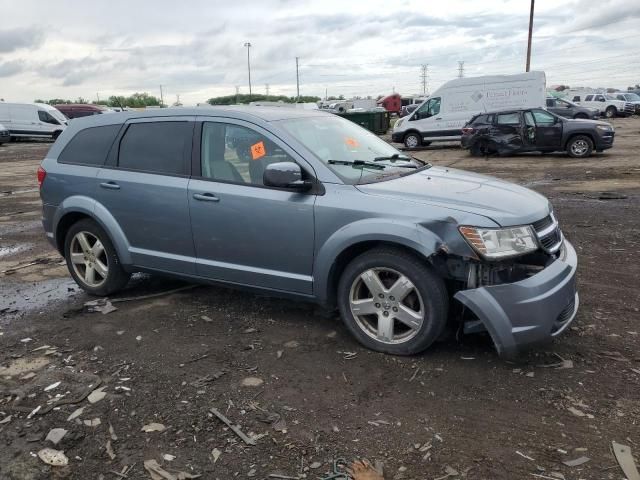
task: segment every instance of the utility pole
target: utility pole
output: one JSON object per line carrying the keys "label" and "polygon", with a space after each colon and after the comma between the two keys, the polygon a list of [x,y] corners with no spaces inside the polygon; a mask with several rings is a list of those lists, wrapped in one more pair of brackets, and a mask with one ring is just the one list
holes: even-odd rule
{"label": "utility pole", "polygon": [[530,71],[531,50],[532,44],[532,32],[533,28],[534,8],[535,0],[531,0],[530,13],[529,23],[528,38],[527,52],[526,65],[526,72]]}
{"label": "utility pole", "polygon": [[236,105],[238,102],[239,88],[240,87],[236,85],[235,88],[235,97],[236,95],[235,101]]}
{"label": "utility pole", "polygon": [[160,85],[160,108],[162,108],[164,104],[163,99],[163,92],[162,85]]}
{"label": "utility pole", "polygon": [[426,95],[427,90],[428,72],[428,64],[423,64],[422,67],[422,72],[420,76],[422,81],[422,91],[423,95]]}
{"label": "utility pole", "polygon": [[299,88],[299,57],[295,57],[296,63],[296,84],[297,90],[296,103],[298,103],[300,95]]}
{"label": "utility pole", "polygon": [[269,94],[269,84],[267,84],[269,83],[265,84],[266,95],[268,98]]}
{"label": "utility pole", "polygon": [[100,102],[99,93],[100,92],[96,92],[97,101],[98,103]]}
{"label": "utility pole", "polygon": [[329,88],[325,87],[325,102],[328,98],[328,89]]}
{"label": "utility pole", "polygon": [[251,101],[252,90],[251,85],[251,80],[250,59],[250,50],[251,46],[252,46],[250,42],[245,42],[244,46],[247,48],[247,60],[248,72],[249,92],[249,101]]}
{"label": "utility pole", "polygon": [[458,77],[460,78],[464,77],[464,61],[458,61]]}

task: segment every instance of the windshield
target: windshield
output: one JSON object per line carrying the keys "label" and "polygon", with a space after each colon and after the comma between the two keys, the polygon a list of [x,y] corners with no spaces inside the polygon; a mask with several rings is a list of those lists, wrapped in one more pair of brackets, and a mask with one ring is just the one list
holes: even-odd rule
{"label": "windshield", "polygon": [[[280,122],[281,126],[307,148],[321,161],[346,183],[351,184],[364,183],[415,172],[419,168],[424,167],[428,164],[412,159],[372,133],[350,121],[337,116],[330,115],[314,117],[284,120]],[[356,164],[336,164],[342,162],[347,163],[356,162]],[[363,166],[363,162],[372,164]]]}
{"label": "windshield", "polygon": [[627,101],[640,101],[640,96],[634,93],[628,93],[624,94],[624,98],[625,97]]}
{"label": "windshield", "polygon": [[47,113],[64,125],[67,121],[68,117],[67,117],[58,110],[54,108],[50,109],[47,109],[46,112]]}

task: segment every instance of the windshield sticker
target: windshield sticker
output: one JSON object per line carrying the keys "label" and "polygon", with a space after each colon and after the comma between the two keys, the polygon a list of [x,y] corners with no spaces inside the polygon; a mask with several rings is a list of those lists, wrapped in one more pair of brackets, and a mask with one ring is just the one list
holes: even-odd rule
{"label": "windshield sticker", "polygon": [[260,141],[250,146],[251,155],[253,160],[257,160],[264,156],[265,156],[266,152],[265,147],[263,141]]}
{"label": "windshield sticker", "polygon": [[349,137],[345,137],[345,141],[344,139],[346,145],[353,148],[358,148],[359,146],[359,144],[357,140],[353,138]]}

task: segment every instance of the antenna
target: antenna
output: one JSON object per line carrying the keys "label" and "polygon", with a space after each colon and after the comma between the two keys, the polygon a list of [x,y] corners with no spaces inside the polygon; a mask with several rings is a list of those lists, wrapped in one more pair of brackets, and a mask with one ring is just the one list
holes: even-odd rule
{"label": "antenna", "polygon": [[299,57],[296,57],[296,82],[297,92],[296,103],[298,103],[300,95],[299,86]]}

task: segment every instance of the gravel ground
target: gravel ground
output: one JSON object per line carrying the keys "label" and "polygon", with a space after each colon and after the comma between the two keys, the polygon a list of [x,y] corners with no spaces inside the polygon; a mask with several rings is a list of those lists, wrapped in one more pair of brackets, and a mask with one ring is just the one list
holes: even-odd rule
{"label": "gravel ground", "polygon": [[[140,275],[114,300],[178,290],[168,294],[114,303],[117,310],[109,314],[91,313],[82,306],[89,298],[72,283],[60,258],[43,237],[35,170],[50,144],[21,142],[0,146],[0,457],[0,479],[150,479],[143,462],[153,460],[177,477],[179,471],[207,479],[266,478],[271,474],[313,479],[325,477],[335,458],[364,458],[384,464],[385,479],[514,479],[519,478],[614,479],[624,478],[609,448],[614,440],[640,452],[640,281],[638,206],[640,197],[640,118],[614,120],[617,133],[614,149],[581,161],[560,154],[474,159],[454,145],[436,146],[414,153],[430,162],[494,175],[532,188],[550,197],[564,232],[579,251],[581,306],[575,323],[565,335],[514,364],[499,360],[488,338],[480,335],[441,342],[420,356],[400,358],[370,352],[357,345],[336,316],[310,305],[209,286],[190,286],[176,281]],[[48,467],[34,454],[47,446],[62,450],[69,459],[67,467]],[[250,446],[210,412],[214,407],[255,441]],[[53,427],[69,431],[56,446],[44,439]],[[107,395],[92,404],[84,396],[99,386]],[[587,456],[590,460],[573,468],[562,463]],[[620,193],[623,198],[600,200],[603,191]],[[161,424],[156,431],[143,431],[144,425]],[[67,418],[80,407],[84,408],[73,421]]]}

